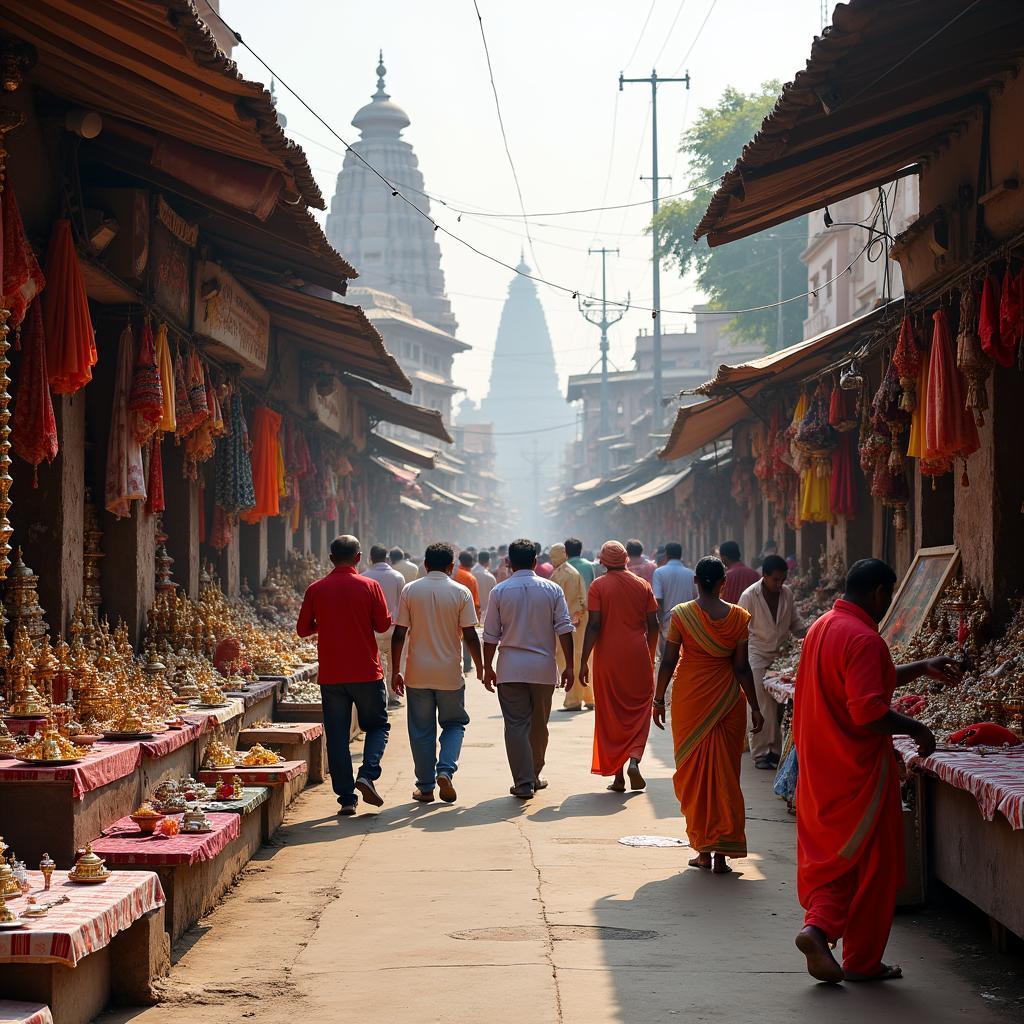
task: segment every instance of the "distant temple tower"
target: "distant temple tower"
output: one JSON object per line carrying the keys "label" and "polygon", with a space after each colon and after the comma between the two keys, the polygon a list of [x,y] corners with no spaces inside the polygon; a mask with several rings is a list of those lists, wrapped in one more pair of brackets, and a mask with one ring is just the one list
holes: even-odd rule
{"label": "distant temple tower", "polygon": [[532,271],[521,256],[516,275],[510,282],[497,333],[488,393],[480,405],[479,418],[492,423],[497,457],[496,473],[508,484],[510,503],[519,513],[517,520],[526,534],[547,544],[558,538],[549,537],[547,518],[541,507],[551,498],[550,489],[558,478],[565,446],[574,434],[559,385],[552,345],[545,317],[534,282],[527,276]]}

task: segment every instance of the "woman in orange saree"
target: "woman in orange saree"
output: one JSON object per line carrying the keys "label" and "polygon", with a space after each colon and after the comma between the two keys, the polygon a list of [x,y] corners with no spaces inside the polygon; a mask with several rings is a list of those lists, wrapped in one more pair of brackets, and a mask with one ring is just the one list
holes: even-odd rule
{"label": "woman in orange saree", "polygon": [[746,857],[745,810],[739,777],[747,715],[743,695],[751,706],[753,733],[764,727],[747,656],[748,612],[719,598],[727,570],[719,558],[701,558],[694,572],[699,598],[673,608],[657,683],[653,711],[654,725],[665,728],[665,693],[672,680],[672,727],[676,767],[674,786],[685,819],[689,843],[697,855],[688,864],[720,875],[730,872],[726,857]]}

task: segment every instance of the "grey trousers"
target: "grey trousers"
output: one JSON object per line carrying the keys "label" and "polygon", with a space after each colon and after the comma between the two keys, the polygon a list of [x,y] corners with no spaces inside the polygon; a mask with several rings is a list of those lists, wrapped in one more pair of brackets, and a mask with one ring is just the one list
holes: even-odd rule
{"label": "grey trousers", "polygon": [[548,737],[548,724],[554,691],[553,685],[522,683],[503,683],[497,686],[500,707],[504,720],[504,733],[507,756],[514,784],[518,786],[533,786],[544,768]]}

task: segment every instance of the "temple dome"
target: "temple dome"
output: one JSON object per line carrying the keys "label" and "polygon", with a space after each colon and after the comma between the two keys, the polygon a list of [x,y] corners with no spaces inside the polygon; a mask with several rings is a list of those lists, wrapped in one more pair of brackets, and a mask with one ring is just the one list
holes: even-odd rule
{"label": "temple dome", "polygon": [[364,139],[372,135],[391,135],[397,138],[403,129],[410,125],[410,119],[404,110],[391,100],[384,87],[386,71],[381,51],[377,68],[377,89],[370,102],[358,110],[351,122],[361,133]]}

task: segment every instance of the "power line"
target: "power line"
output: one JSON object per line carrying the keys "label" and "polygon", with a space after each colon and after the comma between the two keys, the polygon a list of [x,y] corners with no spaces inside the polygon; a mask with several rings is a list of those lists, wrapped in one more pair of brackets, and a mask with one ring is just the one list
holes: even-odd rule
{"label": "power line", "polygon": [[658,0],[652,0],[646,16],[629,58],[624,62],[623,66],[629,66],[636,55]]}
{"label": "power line", "polygon": [[678,75],[680,71],[684,68],[700,37],[717,3],[717,0],[712,0],[709,8],[704,18],[699,27],[695,37],[686,53],[680,62],[679,66],[673,74]]}
{"label": "power line", "polygon": [[672,22],[665,36],[660,50],[651,65],[656,66],[664,52],[670,40],[686,2],[686,0],[680,0],[680,2]]}
{"label": "power line", "polygon": [[494,75],[488,43],[480,10],[477,0],[472,0],[478,23],[499,126],[505,151],[516,189],[524,226],[529,244],[535,267],[540,270],[528,224],[525,205],[521,187],[515,164],[513,160],[504,123],[500,101]]}

